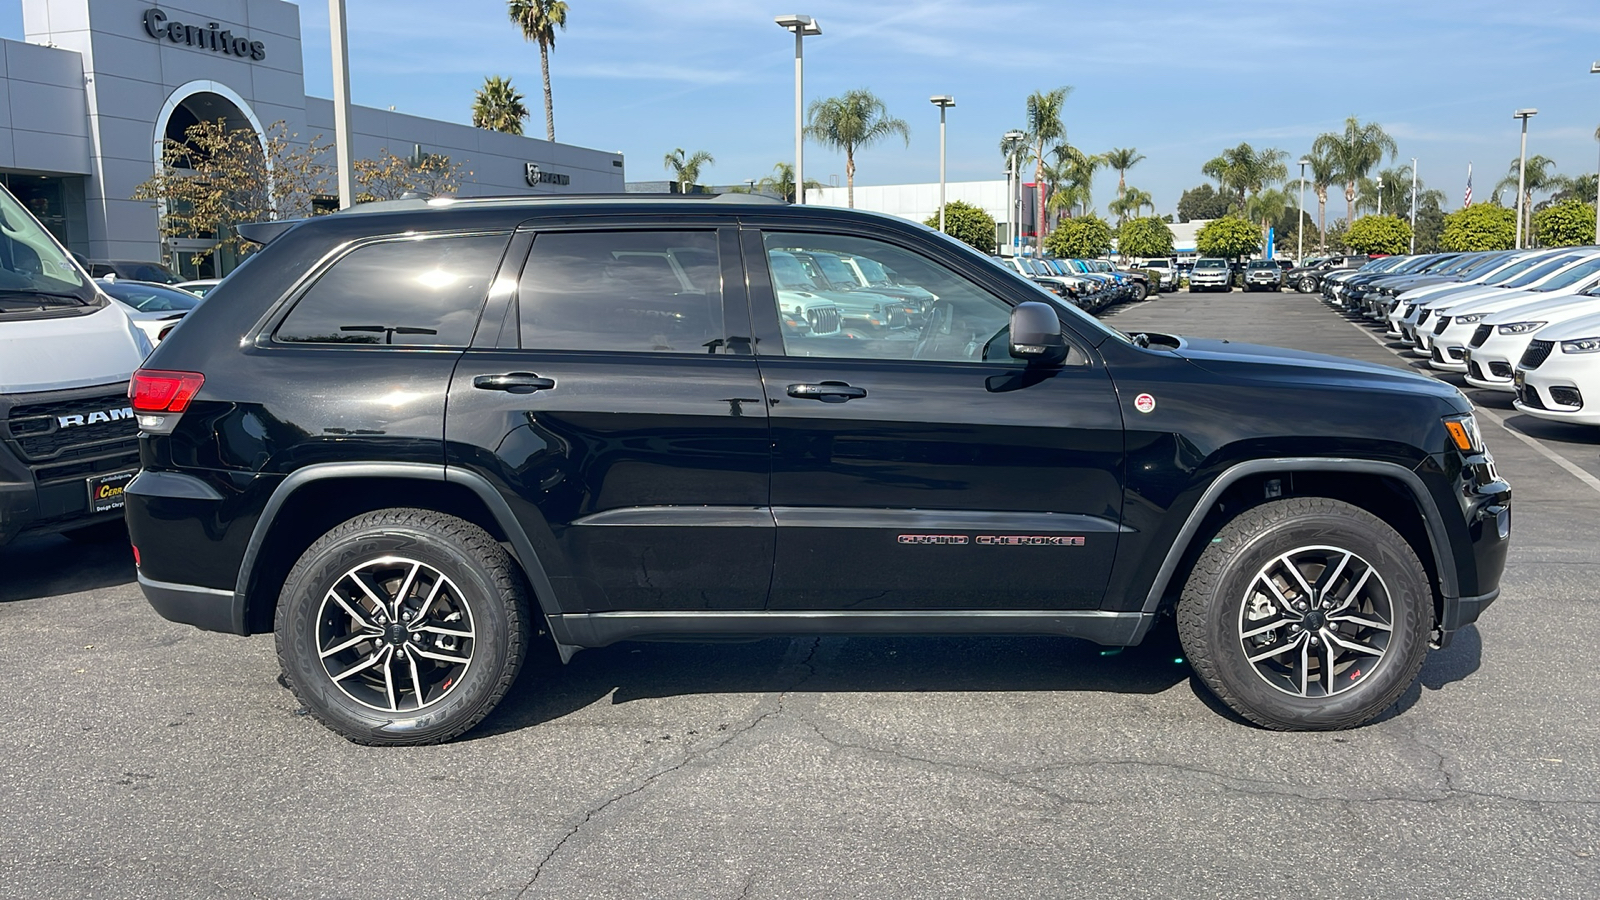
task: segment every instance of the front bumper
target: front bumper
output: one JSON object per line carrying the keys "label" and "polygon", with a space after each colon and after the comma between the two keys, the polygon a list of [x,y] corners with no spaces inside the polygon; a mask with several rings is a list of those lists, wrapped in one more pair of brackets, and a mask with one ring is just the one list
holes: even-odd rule
{"label": "front bumper", "polygon": [[1516,392],[1513,377],[1516,361],[1520,360],[1532,338],[1531,334],[1505,336],[1495,333],[1490,336],[1482,346],[1468,349],[1464,357],[1467,364],[1466,381],[1475,387],[1511,393]]}
{"label": "front bumper", "polygon": [[1594,354],[1564,354],[1558,347],[1535,369],[1516,369],[1523,381],[1512,404],[1519,411],[1538,418],[1600,427],[1600,359]]}

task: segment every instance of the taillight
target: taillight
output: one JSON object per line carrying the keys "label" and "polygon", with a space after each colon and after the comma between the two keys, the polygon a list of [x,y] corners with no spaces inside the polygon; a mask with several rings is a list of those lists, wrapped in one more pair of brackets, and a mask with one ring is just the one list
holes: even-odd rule
{"label": "taillight", "polygon": [[135,372],[130,383],[129,394],[135,413],[183,412],[203,385],[205,376],[200,373],[142,369]]}

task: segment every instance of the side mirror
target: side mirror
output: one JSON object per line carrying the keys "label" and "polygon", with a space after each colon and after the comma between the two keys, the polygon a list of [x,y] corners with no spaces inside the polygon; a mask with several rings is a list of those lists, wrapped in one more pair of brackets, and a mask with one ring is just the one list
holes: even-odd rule
{"label": "side mirror", "polygon": [[1067,354],[1067,344],[1061,332],[1061,322],[1054,308],[1044,302],[1030,301],[1019,304],[1012,309],[1010,321],[1010,355],[1015,358],[1026,360],[1032,365],[1050,366],[1059,365],[1065,361]]}

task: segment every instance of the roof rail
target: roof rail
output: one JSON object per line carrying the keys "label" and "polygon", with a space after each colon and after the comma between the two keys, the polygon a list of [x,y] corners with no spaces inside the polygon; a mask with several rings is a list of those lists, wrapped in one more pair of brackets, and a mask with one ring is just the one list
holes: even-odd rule
{"label": "roof rail", "polygon": [[580,193],[466,197],[443,196],[430,198],[415,196],[399,199],[360,203],[335,213],[341,215],[406,211],[463,206],[508,206],[605,201],[616,202],[667,203],[682,202],[745,205],[784,205],[786,201],[760,194],[734,193],[712,194],[642,193],[619,192],[601,193]]}

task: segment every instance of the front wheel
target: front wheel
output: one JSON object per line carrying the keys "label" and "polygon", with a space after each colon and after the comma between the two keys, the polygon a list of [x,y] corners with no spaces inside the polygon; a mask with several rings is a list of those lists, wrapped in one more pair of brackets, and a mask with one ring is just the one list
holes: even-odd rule
{"label": "front wheel", "polygon": [[1148,295],[1148,289],[1142,284],[1135,283],[1132,289],[1133,294],[1132,297],[1132,302],[1142,302]]}
{"label": "front wheel", "polygon": [[1195,672],[1209,690],[1236,712],[1259,725],[1278,730],[1333,730],[1363,725],[1391,707],[1415,680],[1424,661],[1432,618],[1432,594],[1421,564],[1404,539],[1383,521],[1356,506],[1326,498],[1296,498],[1276,501],[1247,510],[1222,527],[1197,560],[1177,607],[1178,632]]}
{"label": "front wheel", "polygon": [[1309,293],[1315,291],[1317,287],[1317,283],[1315,278],[1307,276],[1302,278],[1298,284],[1298,291],[1302,293]]}
{"label": "front wheel", "polygon": [[276,645],[285,680],[306,708],[327,727],[357,744],[412,745],[447,741],[474,726],[496,706],[517,676],[526,652],[529,628],[523,582],[506,552],[484,529],[458,518],[421,509],[388,509],[362,515],[333,528],[305,551],[286,578],[277,612]]}

